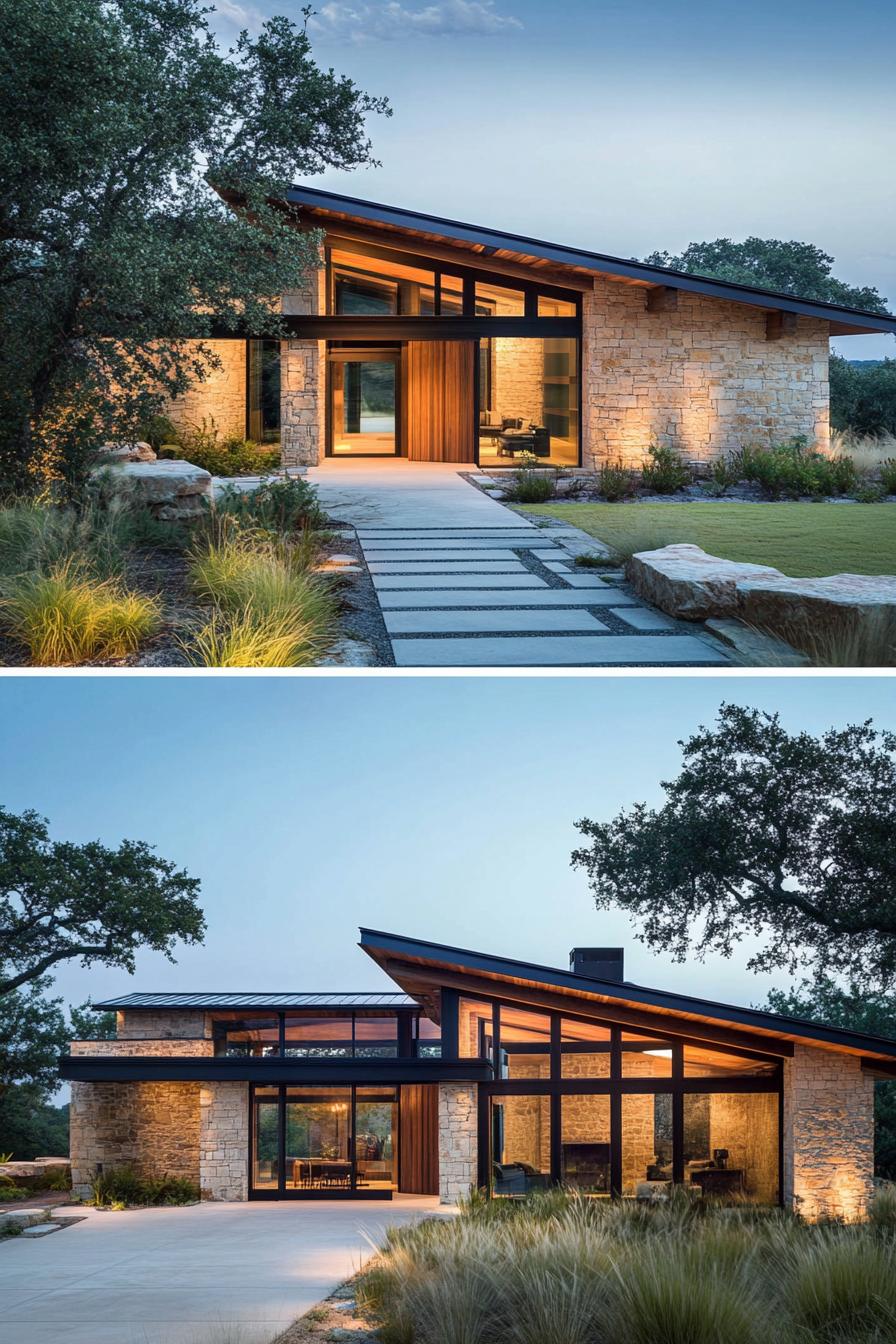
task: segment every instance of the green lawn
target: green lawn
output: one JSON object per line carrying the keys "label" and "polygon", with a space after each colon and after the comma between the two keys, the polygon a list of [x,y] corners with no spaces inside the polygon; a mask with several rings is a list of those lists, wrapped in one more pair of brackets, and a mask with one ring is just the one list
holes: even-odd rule
{"label": "green lawn", "polygon": [[611,546],[634,535],[642,550],[675,542],[693,542],[722,558],[771,565],[791,576],[819,576],[846,572],[896,575],[896,508],[887,504],[699,503],[681,504],[630,503],[626,504],[541,504],[522,507],[521,511],[569,522]]}

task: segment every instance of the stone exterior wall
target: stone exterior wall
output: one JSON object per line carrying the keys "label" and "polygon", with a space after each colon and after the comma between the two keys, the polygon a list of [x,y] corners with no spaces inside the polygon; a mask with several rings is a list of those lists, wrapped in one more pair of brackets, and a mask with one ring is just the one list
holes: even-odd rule
{"label": "stone exterior wall", "polygon": [[117,1012],[117,1040],[141,1040],[164,1039],[181,1040],[211,1036],[210,1018],[203,1011],[193,1010],[152,1011],[138,1010]]}
{"label": "stone exterior wall", "polygon": [[[325,455],[326,342],[310,340],[291,340],[284,342],[281,369],[281,444],[282,464],[287,467],[317,464]],[[322,268],[301,286],[284,294],[282,302],[282,313],[296,315],[323,313],[325,309],[325,272]]]}
{"label": "stone exterior wall", "polygon": [[200,1110],[199,1181],[203,1199],[214,1200],[245,1200],[248,1196],[248,1168],[249,1116],[248,1083],[236,1081],[202,1083],[198,1101]]}
{"label": "stone exterior wall", "polygon": [[199,1083],[187,1082],[75,1082],[71,1084],[70,1135],[73,1193],[86,1198],[96,1172],[123,1166],[133,1167],[140,1176],[177,1176],[199,1183],[200,1171]]}
{"label": "stone exterior wall", "polygon": [[[236,339],[202,341],[221,361],[220,368],[210,369],[203,380],[194,382],[183,395],[169,400],[165,412],[177,427],[201,426],[203,421],[213,421],[220,435],[246,435],[246,342]],[[190,346],[200,342],[189,342]]]}
{"label": "stone exterior wall", "polygon": [[453,1204],[477,1184],[478,1140],[478,1089],[476,1084],[461,1082],[441,1082],[439,1086],[438,1111],[439,1157],[439,1185],[440,1203]]}
{"label": "stone exterior wall", "polygon": [[767,444],[800,433],[821,447],[829,442],[828,399],[828,327],[824,321],[799,317],[796,333],[773,341],[766,340],[766,315],[763,309],[678,291],[677,309],[666,312],[647,312],[645,288],[597,278],[593,293],[583,295],[583,465],[589,468],[609,459],[639,465],[652,440],[675,446],[690,460],[706,460],[749,443]]}
{"label": "stone exterior wall", "polygon": [[810,1220],[829,1215],[851,1221],[863,1216],[872,1188],[874,1157],[874,1080],[862,1071],[859,1058],[813,1047],[796,1045],[794,1057],[784,1061],[784,1202]]}
{"label": "stone exterior wall", "polygon": [[74,1041],[70,1045],[70,1055],[75,1056],[97,1056],[101,1057],[120,1056],[129,1057],[152,1056],[211,1056],[215,1052],[212,1039],[185,1039],[174,1042],[169,1038],[158,1040],[140,1038],[129,1040]]}

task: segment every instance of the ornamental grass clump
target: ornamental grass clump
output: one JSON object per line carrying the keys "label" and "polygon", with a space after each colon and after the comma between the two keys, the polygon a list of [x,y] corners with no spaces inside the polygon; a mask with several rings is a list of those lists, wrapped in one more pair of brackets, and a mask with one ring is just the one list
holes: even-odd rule
{"label": "ornamental grass clump", "polygon": [[853,1341],[891,1340],[896,1338],[896,1248],[891,1241],[883,1242],[856,1235],[854,1230],[835,1228],[828,1231],[822,1230],[807,1243],[794,1245],[783,1260],[781,1298],[793,1327],[795,1338],[825,1344],[846,1344]]}
{"label": "ornamental grass clump", "polygon": [[30,572],[5,583],[0,601],[0,621],[10,637],[27,647],[32,662],[38,666],[60,666],[120,659],[133,655],[141,644],[157,632],[162,622],[158,600],[130,591],[115,579],[99,581],[85,575],[73,561],[65,561],[46,573]]}
{"label": "ornamental grass clump", "polygon": [[193,665],[224,667],[297,667],[313,665],[333,640],[336,630],[337,604],[331,584],[309,571],[308,548],[280,543],[255,543],[236,537],[193,553],[189,565],[192,587],[200,600],[212,608],[209,618],[183,647]]}

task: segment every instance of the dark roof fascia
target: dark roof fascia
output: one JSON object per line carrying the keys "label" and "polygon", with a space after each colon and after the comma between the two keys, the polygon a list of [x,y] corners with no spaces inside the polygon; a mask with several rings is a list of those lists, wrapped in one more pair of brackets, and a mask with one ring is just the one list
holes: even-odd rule
{"label": "dark roof fascia", "polygon": [[164,1056],[66,1055],[59,1058],[59,1076],[66,1081],[115,1082],[153,1081],[241,1081],[262,1083],[329,1084],[336,1086],[358,1083],[391,1084],[448,1081],[490,1082],[494,1076],[491,1064],[483,1060],[399,1059],[295,1061],[278,1057],[254,1058],[235,1058],[208,1056]]}
{"label": "dark roof fascia", "polygon": [[338,213],[350,213],[361,219],[419,231],[440,232],[446,237],[488,248],[513,250],[563,265],[579,267],[602,274],[621,276],[760,307],[792,312],[805,316],[862,326],[869,332],[896,333],[896,314],[884,315],[741,284],[713,279],[641,262],[573,248],[519,235],[312,188],[295,185],[286,194],[287,203]]}
{"label": "dark roof fascia", "polygon": [[[524,978],[540,986],[596,994],[609,999],[684,1015],[691,1014],[714,1020],[867,1052],[876,1052],[896,1059],[896,1041],[754,1009],[720,1003],[623,982],[605,981],[558,969],[415,939],[382,931],[361,928],[359,946],[376,960],[375,951],[380,950],[432,962],[449,964],[461,970],[476,971],[500,978]],[[520,988],[514,986],[518,998]]]}
{"label": "dark roof fascia", "polygon": [[[159,1010],[174,1012],[239,1010],[280,1011],[288,1010],[393,1008],[397,1011],[418,1011],[419,1005],[405,992],[351,991],[319,992],[330,1002],[314,1003],[306,1000],[319,997],[315,992],[306,993],[265,991],[261,992],[220,991],[176,994],[156,993],[135,993],[91,1004],[93,1011],[116,1011],[151,1012]],[[369,1003],[359,1002],[359,996],[369,994]]]}

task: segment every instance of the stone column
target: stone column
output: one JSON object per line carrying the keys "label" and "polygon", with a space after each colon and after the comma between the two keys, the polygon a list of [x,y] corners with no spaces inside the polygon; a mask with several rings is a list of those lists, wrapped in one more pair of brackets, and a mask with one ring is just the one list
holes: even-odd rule
{"label": "stone column", "polygon": [[478,1124],[477,1085],[470,1083],[441,1082],[439,1086],[439,1183],[440,1203],[454,1205],[459,1197],[466,1196],[477,1181],[478,1145]]}
{"label": "stone column", "polygon": [[199,1159],[200,1187],[203,1199],[241,1201],[248,1198],[248,1145],[249,1139],[248,1086],[247,1082],[219,1082],[202,1083],[199,1095],[200,1120]]}
{"label": "stone column", "polygon": [[[326,356],[325,342],[312,340],[289,340],[281,344],[281,446],[282,462],[285,467],[316,465],[324,453]],[[325,272],[322,268],[307,279],[303,285],[282,295],[282,312],[288,315],[303,315],[323,313],[325,306],[324,292]]]}
{"label": "stone column", "polygon": [[874,1160],[874,1080],[861,1069],[860,1058],[814,1047],[796,1045],[793,1059],[784,1060],[784,1163],[783,1180],[785,1204],[811,1221],[823,1217],[839,1217],[851,1222],[863,1217],[872,1188]]}

